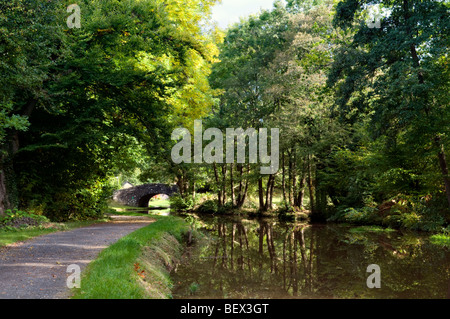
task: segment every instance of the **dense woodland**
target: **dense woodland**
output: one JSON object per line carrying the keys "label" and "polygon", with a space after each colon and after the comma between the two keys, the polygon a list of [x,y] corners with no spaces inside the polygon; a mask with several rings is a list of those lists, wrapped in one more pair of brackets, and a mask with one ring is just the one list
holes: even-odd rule
{"label": "dense woodland", "polygon": [[[274,3],[273,9],[246,18],[222,31],[210,22],[210,10],[216,0],[81,0],[81,28],[68,28],[66,22],[68,1],[0,0],[0,215],[9,209],[19,209],[43,214],[54,220],[93,218],[101,215],[113,190],[126,180],[137,184],[152,182],[176,183],[181,191],[177,202],[189,207],[195,204],[203,211],[227,211],[247,208],[259,212],[286,214],[296,211],[308,211],[313,221],[342,221],[358,223],[377,223],[389,226],[440,232],[450,221],[450,181],[448,160],[450,145],[449,56],[449,1],[413,0],[370,1],[292,0]],[[175,128],[184,127],[192,131],[194,120],[202,119],[204,128],[280,128],[280,169],[273,175],[260,175],[260,163],[174,164],[170,156],[175,142],[170,135]],[[373,4],[384,10],[379,29],[368,22]],[[198,203],[200,197],[209,199]]]}

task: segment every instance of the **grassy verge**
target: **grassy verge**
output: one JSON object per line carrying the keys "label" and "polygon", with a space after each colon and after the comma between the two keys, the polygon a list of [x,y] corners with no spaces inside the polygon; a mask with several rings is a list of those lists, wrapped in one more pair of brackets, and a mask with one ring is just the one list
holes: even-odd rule
{"label": "grassy verge", "polygon": [[170,216],[157,216],[149,215],[157,221],[124,237],[101,252],[97,259],[89,265],[82,275],[81,288],[75,289],[73,298],[78,299],[135,299],[158,298],[169,298],[172,285],[169,275],[170,269],[181,255],[183,250],[181,243],[183,236],[189,229],[189,224],[181,218]]}
{"label": "grassy verge", "polygon": [[167,199],[158,199],[154,200],[150,200],[149,203],[149,207],[159,207],[170,208],[170,201]]}
{"label": "grassy verge", "polygon": [[76,228],[90,225],[94,223],[105,222],[107,219],[99,219],[101,220],[78,221],[62,223],[44,223],[38,226],[31,226],[19,228],[14,228],[0,229],[0,247],[12,244],[18,242],[27,240],[36,237],[54,232],[68,230]]}

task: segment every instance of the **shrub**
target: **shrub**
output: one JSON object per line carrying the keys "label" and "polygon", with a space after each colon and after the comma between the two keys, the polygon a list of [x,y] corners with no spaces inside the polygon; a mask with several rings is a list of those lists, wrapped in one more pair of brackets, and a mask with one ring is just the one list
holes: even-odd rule
{"label": "shrub", "polygon": [[44,222],[46,222],[49,220],[45,216],[34,214],[19,210],[10,210],[10,209],[6,211],[5,216],[0,217],[0,228],[10,229],[11,228],[19,228],[33,226],[38,226]]}
{"label": "shrub", "polygon": [[413,196],[399,195],[395,200],[396,204],[392,206],[383,219],[383,224],[390,227],[433,232],[438,231],[444,226],[446,222],[445,218],[446,210],[442,208],[446,203],[443,205],[438,197],[434,199],[432,196]]}
{"label": "shrub", "polygon": [[104,211],[107,207],[106,199],[101,194],[97,194],[87,190],[81,190],[75,193],[60,193],[56,195],[54,201],[48,204],[46,208],[46,214],[51,220],[60,221],[96,219],[102,217]]}
{"label": "shrub", "polygon": [[192,209],[194,205],[194,201],[191,197],[185,198],[183,198],[180,194],[176,194],[172,196],[171,196],[169,200],[171,210],[175,211],[179,211],[190,210]]}
{"label": "shrub", "polygon": [[201,204],[196,210],[198,213],[211,214],[217,213],[219,210],[218,204],[216,200],[207,200]]}
{"label": "shrub", "polygon": [[352,208],[348,208],[344,210],[342,217],[345,222],[347,222],[355,224],[377,224],[380,222],[379,218],[377,214],[377,209],[373,207],[365,206],[367,207],[357,208],[359,209]]}

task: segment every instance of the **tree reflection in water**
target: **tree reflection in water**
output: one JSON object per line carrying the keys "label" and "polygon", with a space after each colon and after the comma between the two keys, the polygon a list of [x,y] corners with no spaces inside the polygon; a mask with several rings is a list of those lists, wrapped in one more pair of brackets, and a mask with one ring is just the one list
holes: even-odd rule
{"label": "tree reflection in water", "polygon": [[[412,233],[390,232],[364,232],[352,231],[349,226],[329,225],[315,225],[282,223],[269,219],[253,220],[219,218],[202,218],[207,227],[208,238],[191,251],[188,258],[172,275],[176,284],[173,293],[174,298],[335,298],[447,298],[450,267],[449,253],[448,249],[433,245],[425,238]],[[370,274],[366,270],[369,264],[378,264],[381,268],[381,289],[369,289],[366,284],[366,279]],[[189,289],[193,283],[198,287],[194,292]]]}

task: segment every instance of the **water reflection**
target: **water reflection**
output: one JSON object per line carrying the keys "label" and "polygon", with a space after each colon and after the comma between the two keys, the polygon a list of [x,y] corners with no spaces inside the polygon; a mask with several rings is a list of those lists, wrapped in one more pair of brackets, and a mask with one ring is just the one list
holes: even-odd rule
{"label": "water reflection", "polygon": [[[448,249],[436,246],[416,234],[403,234],[399,232],[356,232],[347,227],[331,225],[281,224],[273,220],[258,220],[211,218],[202,218],[209,235],[206,241],[190,252],[189,261],[180,265],[173,275],[176,284],[173,294],[174,298],[352,298],[446,298],[448,293],[450,262]],[[369,275],[366,271],[369,264],[378,264],[381,268],[381,289],[369,289],[365,283]]]}

